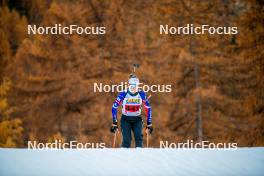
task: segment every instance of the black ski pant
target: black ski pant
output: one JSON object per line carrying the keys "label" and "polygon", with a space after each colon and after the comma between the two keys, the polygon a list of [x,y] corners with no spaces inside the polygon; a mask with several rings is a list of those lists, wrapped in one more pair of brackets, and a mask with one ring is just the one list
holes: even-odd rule
{"label": "black ski pant", "polygon": [[128,116],[122,115],[121,120],[121,128],[123,140],[122,141],[122,147],[127,148],[129,148],[131,144],[132,136],[131,132],[133,131],[135,140],[135,146],[138,147],[143,147],[143,137],[142,132],[143,122],[141,117],[139,116]]}

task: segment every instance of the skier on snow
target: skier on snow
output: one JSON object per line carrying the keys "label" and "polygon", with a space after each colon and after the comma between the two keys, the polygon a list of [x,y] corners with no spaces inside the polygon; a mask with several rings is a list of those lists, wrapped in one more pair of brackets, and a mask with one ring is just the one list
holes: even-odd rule
{"label": "skier on snow", "polygon": [[121,128],[122,134],[122,147],[127,148],[129,148],[131,144],[132,137],[131,135],[131,131],[133,131],[135,140],[135,143],[136,147],[143,147],[143,134],[142,136],[143,121],[141,117],[141,112],[142,106],[146,109],[147,119],[147,123],[146,130],[151,134],[153,130],[152,123],[151,108],[149,104],[149,102],[144,91],[140,90],[138,90],[139,80],[136,76],[137,75],[131,74],[128,81],[129,85],[129,89],[125,91],[120,93],[114,102],[112,108],[112,117],[113,123],[111,129],[111,133],[116,133],[118,129],[117,114],[117,110],[119,105],[122,104]]}

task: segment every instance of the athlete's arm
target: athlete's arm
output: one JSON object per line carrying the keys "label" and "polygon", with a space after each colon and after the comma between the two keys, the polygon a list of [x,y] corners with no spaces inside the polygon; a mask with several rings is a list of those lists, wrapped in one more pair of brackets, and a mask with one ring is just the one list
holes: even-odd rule
{"label": "athlete's arm", "polygon": [[113,122],[117,122],[117,109],[120,104],[121,104],[124,99],[126,95],[126,92],[123,92],[119,93],[119,94],[113,104],[112,109],[112,116]]}
{"label": "athlete's arm", "polygon": [[140,91],[139,93],[141,97],[143,106],[144,107],[146,111],[147,121],[147,125],[148,125],[152,123],[152,110],[148,99],[145,93],[146,92]]}

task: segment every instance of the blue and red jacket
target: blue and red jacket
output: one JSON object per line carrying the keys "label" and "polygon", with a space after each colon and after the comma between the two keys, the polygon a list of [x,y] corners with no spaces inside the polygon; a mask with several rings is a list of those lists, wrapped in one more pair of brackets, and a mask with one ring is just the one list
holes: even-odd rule
{"label": "blue and red jacket", "polygon": [[117,120],[117,112],[118,106],[122,104],[122,114],[126,116],[140,116],[141,114],[142,105],[145,108],[147,117],[147,124],[151,124],[152,122],[152,113],[150,105],[148,100],[144,91],[140,91],[134,94],[128,91],[125,91],[120,93],[114,102],[112,108],[112,117],[114,122],[118,121]]}

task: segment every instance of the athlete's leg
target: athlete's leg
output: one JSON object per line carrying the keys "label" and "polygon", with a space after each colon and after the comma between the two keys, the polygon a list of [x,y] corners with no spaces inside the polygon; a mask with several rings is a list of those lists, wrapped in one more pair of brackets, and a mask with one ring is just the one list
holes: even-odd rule
{"label": "athlete's leg", "polygon": [[126,118],[122,116],[121,119],[121,123],[122,139],[122,147],[127,148],[129,148],[131,144],[132,137],[131,136],[131,121],[130,123],[127,119],[126,121]]}
{"label": "athlete's leg", "polygon": [[143,137],[142,133],[143,123],[141,118],[140,117],[135,121],[134,122],[132,126],[132,128],[134,135],[135,139],[135,143],[136,147],[143,147]]}

